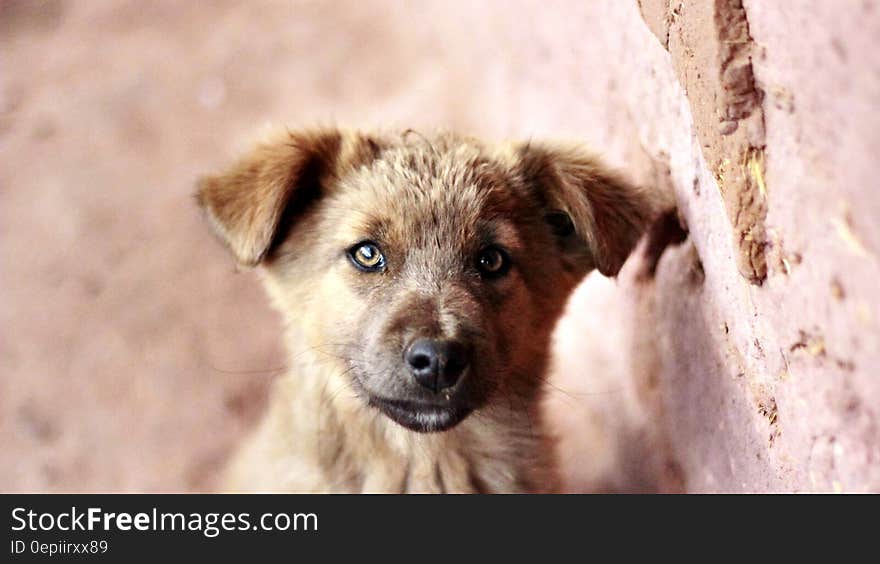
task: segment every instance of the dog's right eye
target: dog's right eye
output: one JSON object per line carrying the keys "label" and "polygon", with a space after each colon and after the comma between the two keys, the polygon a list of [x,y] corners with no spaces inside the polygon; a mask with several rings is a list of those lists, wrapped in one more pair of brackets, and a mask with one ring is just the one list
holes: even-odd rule
{"label": "dog's right eye", "polygon": [[385,258],[378,246],[371,242],[362,242],[349,249],[348,253],[349,257],[355,266],[361,270],[370,272],[382,270],[385,265]]}

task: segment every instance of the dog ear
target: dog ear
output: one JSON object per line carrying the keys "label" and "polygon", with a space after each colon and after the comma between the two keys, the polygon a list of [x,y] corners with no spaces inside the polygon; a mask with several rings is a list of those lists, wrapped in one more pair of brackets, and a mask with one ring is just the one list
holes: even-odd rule
{"label": "dog ear", "polygon": [[380,150],[377,141],[358,133],[346,133],[335,130],[317,130],[302,132],[286,132],[277,139],[260,144],[228,170],[220,174],[202,178],[198,183],[196,198],[220,237],[240,263],[250,266],[259,264],[281,240],[286,233],[285,225],[310,204],[322,196],[346,172],[373,160]]}
{"label": "dog ear", "polygon": [[632,185],[600,164],[598,160],[583,149],[530,144],[518,146],[519,172],[544,210],[544,219],[551,227],[563,251],[565,260],[576,270],[586,272],[595,267],[606,276],[616,275],[639,239],[654,214],[654,205],[646,192]]}

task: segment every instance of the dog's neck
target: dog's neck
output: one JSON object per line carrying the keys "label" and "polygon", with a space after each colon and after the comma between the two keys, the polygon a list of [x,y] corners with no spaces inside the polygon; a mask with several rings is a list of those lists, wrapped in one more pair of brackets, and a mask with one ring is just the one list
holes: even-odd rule
{"label": "dog's neck", "polygon": [[284,390],[273,409],[318,413],[312,421],[295,421],[291,430],[301,455],[308,456],[318,466],[322,481],[335,491],[380,492],[516,492],[555,491],[557,486],[552,443],[545,434],[537,401],[533,399],[530,406],[513,398],[493,404],[491,408],[477,410],[450,431],[435,433],[421,433],[405,429],[365,403],[364,399],[356,396],[345,376],[345,367],[335,360],[310,349],[296,346],[297,341],[292,339],[290,372],[280,384]]}

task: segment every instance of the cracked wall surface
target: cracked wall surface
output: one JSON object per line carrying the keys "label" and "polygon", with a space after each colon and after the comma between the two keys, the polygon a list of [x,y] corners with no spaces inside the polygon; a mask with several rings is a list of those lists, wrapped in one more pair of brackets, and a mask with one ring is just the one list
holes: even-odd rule
{"label": "cracked wall surface", "polygon": [[[879,101],[880,61],[867,49],[880,27],[876,2],[837,4],[799,1],[798,6],[745,1],[675,2],[641,0],[634,6],[614,5],[618,17],[604,20],[623,35],[623,40],[608,39],[610,48],[639,55],[613,70],[627,110],[639,127],[639,141],[652,159],[667,163],[680,223],[688,236],[682,243],[673,238],[657,258],[665,240],[644,243],[644,256],[631,261],[616,288],[603,290],[600,307],[583,287],[581,311],[598,308],[610,316],[624,311],[632,348],[621,350],[614,337],[604,344],[590,343],[590,350],[606,347],[628,358],[606,373],[607,382],[628,381],[642,396],[616,400],[643,419],[633,418],[661,450],[641,453],[655,467],[656,489],[692,491],[877,491],[880,487],[878,299],[871,281],[877,277],[878,192],[874,154],[880,146],[880,119],[871,106]],[[603,405],[595,409],[611,420],[625,410]],[[626,466],[612,456],[606,461],[609,475]],[[563,344],[572,356],[578,346]],[[604,288],[604,280],[587,281]]]}
{"label": "cracked wall surface", "polygon": [[212,3],[68,2],[53,1],[0,3],[0,249],[4,256],[0,316],[5,332],[0,344],[0,489],[7,491],[208,490],[227,455],[263,409],[267,383],[284,368],[278,325],[252,273],[237,272],[206,230],[190,198],[195,175],[223,164],[266,122],[396,128],[452,127],[492,138],[559,138],[585,141],[633,179],[664,193],[672,210],[654,227],[615,281],[591,275],[575,294],[559,327],[547,411],[558,436],[567,489],[577,491],[880,491],[880,264],[880,193],[877,183],[880,142],[880,1],[605,0],[556,2],[388,2]]}
{"label": "cracked wall surface", "polygon": [[752,60],[757,50],[749,33],[748,20],[741,2],[718,0],[692,3],[680,2],[670,8],[668,29],[665,38],[679,81],[686,91],[702,153],[722,195],[737,245],[737,263],[743,276],[755,284],[761,284],[767,276],[765,219],[767,202],[763,155],[765,146],[764,121],[762,102],[763,92],[755,83]]}

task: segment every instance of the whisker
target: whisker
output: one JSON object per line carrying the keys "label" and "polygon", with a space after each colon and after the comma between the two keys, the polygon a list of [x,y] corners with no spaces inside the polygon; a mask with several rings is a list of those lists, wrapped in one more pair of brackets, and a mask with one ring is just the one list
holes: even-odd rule
{"label": "whisker", "polygon": [[264,374],[276,374],[285,371],[288,367],[286,364],[276,368],[260,369],[238,370],[225,369],[217,367],[211,364],[208,365],[213,371],[225,374],[247,375]]}
{"label": "whisker", "polygon": [[555,384],[547,378],[538,375],[534,377],[553,391],[558,392],[573,398],[605,395],[619,393],[623,392],[623,387],[620,388],[609,390],[586,392],[577,392],[565,389]]}

